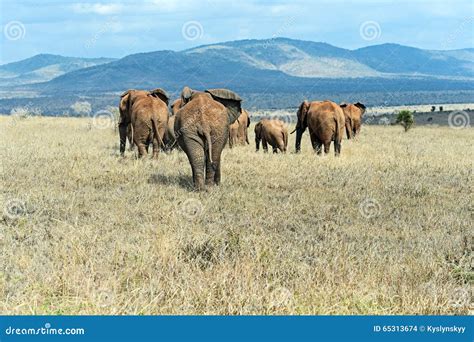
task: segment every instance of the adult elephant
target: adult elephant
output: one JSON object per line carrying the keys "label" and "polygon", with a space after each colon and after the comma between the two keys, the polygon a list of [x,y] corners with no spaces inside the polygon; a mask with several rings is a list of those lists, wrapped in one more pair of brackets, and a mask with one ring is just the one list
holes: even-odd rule
{"label": "adult elephant", "polygon": [[212,89],[200,92],[185,87],[181,93],[182,108],[177,111],[174,129],[176,133],[178,144],[186,154],[191,165],[194,185],[197,190],[203,190],[205,185],[219,185],[221,177],[221,153],[228,139],[229,125],[236,121],[241,113],[241,98],[232,91],[225,89]]}
{"label": "adult elephant", "polygon": [[295,146],[297,154],[301,150],[301,141],[304,131],[308,128],[313,149],[320,155],[322,145],[324,145],[324,153],[328,153],[332,140],[334,144],[335,155],[338,156],[341,151],[341,143],[344,132],[345,124],[345,118],[342,108],[334,102],[326,100],[327,101],[312,101],[314,102],[303,101],[300,106],[297,112],[298,121],[295,129],[292,133],[296,132],[296,141]]}
{"label": "adult elephant", "polygon": [[163,89],[158,88],[150,91],[138,90],[128,90],[122,94],[119,106],[120,116],[119,124],[120,146],[120,153],[124,155],[128,126],[131,125],[131,133],[133,137],[133,143],[137,146],[139,157],[147,154],[149,144],[153,143],[153,155],[156,159],[159,153],[160,146],[162,146],[168,120],[168,96]]}
{"label": "adult elephant", "polygon": [[250,117],[248,113],[245,109],[243,109],[241,114],[234,123],[229,126],[229,147],[231,148],[235,145],[242,145],[249,144],[248,135],[248,128],[250,124]]}
{"label": "adult elephant", "polygon": [[272,145],[273,153],[277,153],[279,149],[282,153],[286,153],[288,142],[288,131],[286,127],[284,122],[278,119],[262,119],[256,124],[254,129],[255,133],[256,151],[259,151],[260,140],[263,146],[264,152],[268,152],[268,144]]}
{"label": "adult elephant", "polygon": [[347,139],[355,138],[360,132],[362,121],[362,117],[366,110],[366,106],[359,102],[352,104],[348,104],[342,103],[340,106],[343,110],[345,117],[345,127]]}

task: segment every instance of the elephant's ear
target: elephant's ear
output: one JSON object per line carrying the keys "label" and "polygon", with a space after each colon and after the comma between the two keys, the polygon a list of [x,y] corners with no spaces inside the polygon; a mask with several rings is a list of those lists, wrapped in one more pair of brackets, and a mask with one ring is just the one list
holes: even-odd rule
{"label": "elephant's ear", "polygon": [[130,94],[131,90],[128,90],[121,94],[120,102],[119,105],[120,119],[119,123],[125,122],[129,122],[129,117],[128,112],[129,106]]}
{"label": "elephant's ear", "polygon": [[242,112],[241,104],[242,100],[237,94],[227,89],[211,89],[204,91],[211,95],[214,100],[219,102],[227,108],[229,125],[235,122]]}
{"label": "elephant's ear", "polygon": [[194,92],[192,89],[186,86],[182,89],[181,96],[182,106],[183,106],[188,102],[189,102]]}
{"label": "elephant's ear", "polygon": [[304,129],[306,128],[306,118],[308,110],[309,110],[310,104],[307,100],[306,100],[302,102],[297,112],[297,116],[298,120],[296,128],[300,127]]}
{"label": "elephant's ear", "polygon": [[359,102],[355,103],[354,105],[360,109],[361,109],[362,114],[364,114],[366,109],[366,106],[363,104]]}
{"label": "elephant's ear", "polygon": [[121,94],[120,97],[122,98],[128,95],[132,90],[133,89],[130,89],[126,91]]}
{"label": "elephant's ear", "polygon": [[169,103],[169,97],[165,90],[161,89],[162,88],[159,88],[149,91],[149,93],[151,96],[156,97],[160,99],[168,105]]}

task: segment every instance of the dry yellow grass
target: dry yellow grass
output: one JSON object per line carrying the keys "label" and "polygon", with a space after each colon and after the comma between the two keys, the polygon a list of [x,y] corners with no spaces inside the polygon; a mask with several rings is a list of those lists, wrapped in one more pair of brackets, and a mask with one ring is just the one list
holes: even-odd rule
{"label": "dry yellow grass", "polygon": [[[279,155],[255,153],[254,145],[223,151],[223,184],[207,192],[197,193],[190,190],[190,168],[184,153],[160,154],[159,160],[135,160],[129,151],[124,160],[118,156],[118,138],[113,128],[99,129],[87,119],[59,118],[18,118],[0,117],[1,161],[1,206],[0,313],[5,314],[452,314],[465,314],[472,310],[473,259],[472,254],[472,190],[474,129],[462,129],[417,127],[407,133],[400,127],[363,127],[359,141],[343,141],[341,158],[330,155],[318,158],[310,151],[309,136],[305,136],[301,154]],[[290,151],[294,150],[294,136],[290,136]]]}

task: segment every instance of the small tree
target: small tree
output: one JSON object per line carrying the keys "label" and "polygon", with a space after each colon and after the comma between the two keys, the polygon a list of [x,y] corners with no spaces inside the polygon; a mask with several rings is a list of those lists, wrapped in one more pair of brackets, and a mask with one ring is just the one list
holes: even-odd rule
{"label": "small tree", "polygon": [[403,128],[404,126],[405,132],[409,130],[414,124],[415,122],[414,118],[413,113],[408,110],[401,110],[397,116],[396,123],[402,125]]}
{"label": "small tree", "polygon": [[87,116],[91,113],[92,109],[91,105],[89,102],[85,101],[81,102],[79,100],[69,107],[78,115],[81,116]]}

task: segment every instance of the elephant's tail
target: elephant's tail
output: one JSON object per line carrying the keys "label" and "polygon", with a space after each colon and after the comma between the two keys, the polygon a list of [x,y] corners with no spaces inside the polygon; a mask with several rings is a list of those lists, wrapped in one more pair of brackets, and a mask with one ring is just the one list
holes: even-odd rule
{"label": "elephant's tail", "polygon": [[154,133],[158,142],[159,142],[160,145],[164,150],[165,146],[161,137],[160,136],[157,124],[157,119],[156,117],[152,117],[152,122]]}
{"label": "elephant's tail", "polygon": [[129,139],[130,149],[133,150],[134,144],[134,131],[133,124],[131,123],[129,124],[130,130],[130,134]]}
{"label": "elephant's tail", "polygon": [[342,140],[342,136],[340,136],[339,125],[337,117],[334,117],[335,125],[334,142],[340,142]]}
{"label": "elephant's tail", "polygon": [[208,157],[211,164],[212,165],[213,165],[212,154],[212,142],[210,134],[208,130],[204,130],[204,134],[206,141],[208,149]]}

